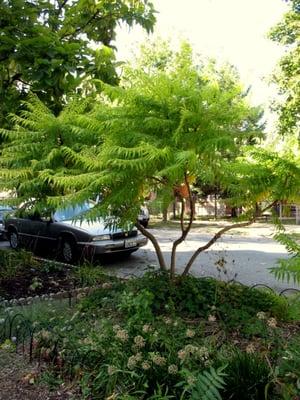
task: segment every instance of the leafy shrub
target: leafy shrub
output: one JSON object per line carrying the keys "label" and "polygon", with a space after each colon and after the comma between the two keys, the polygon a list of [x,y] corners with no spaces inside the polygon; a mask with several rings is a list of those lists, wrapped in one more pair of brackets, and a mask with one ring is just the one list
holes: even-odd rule
{"label": "leafy shrub", "polygon": [[127,325],[143,324],[144,323],[153,321],[154,317],[152,311],[152,306],[154,297],[153,293],[143,288],[136,296],[132,291],[128,292],[125,290],[122,294],[121,298],[121,302],[119,303],[118,308],[121,312],[125,312],[127,316]]}
{"label": "leafy shrub", "polygon": [[220,311],[225,322],[230,321],[233,309],[242,310],[250,316],[254,316],[261,311],[269,313],[280,319],[286,316],[287,304],[286,300],[274,293],[260,290],[261,289],[252,288],[242,285],[233,283],[229,284],[222,282],[218,282],[218,293],[216,306]]}
{"label": "leafy shrub", "polygon": [[148,272],[143,276],[139,278],[132,280],[129,284],[129,289],[134,293],[139,293],[139,291],[144,290],[153,295],[152,306],[152,312],[156,315],[164,313],[166,309],[165,306],[170,304],[172,302],[171,297],[172,297],[173,289],[172,285],[170,281],[168,273],[161,271],[155,271],[153,272]]}
{"label": "leafy shrub", "polygon": [[249,319],[244,319],[243,323],[240,326],[240,330],[244,337],[248,338],[255,337],[268,338],[269,332],[266,321],[265,320],[261,320],[255,317],[250,318],[249,316]]}
{"label": "leafy shrub", "polygon": [[170,313],[186,314],[191,317],[202,316],[207,316],[211,305],[215,303],[216,282],[214,279],[206,278],[196,278],[192,276],[178,277],[175,282],[171,282],[168,274],[159,270],[154,272],[150,272],[132,282],[132,290],[137,293],[144,288],[153,295],[152,310],[155,315]]}
{"label": "leafy shrub", "polygon": [[144,289],[153,295],[152,306],[151,304],[153,314],[157,315],[165,313],[177,313],[181,315],[187,315],[190,317],[203,317],[207,318],[211,312],[212,308],[217,310],[219,316],[225,323],[234,327],[240,323],[254,316],[260,311],[268,312],[280,319],[287,316],[287,311],[288,305],[285,299],[273,293],[267,292],[235,283],[225,283],[212,278],[199,278],[191,276],[178,277],[175,282],[171,282],[167,273],[157,272],[148,273],[132,282],[131,289],[135,294]]}
{"label": "leafy shrub", "polygon": [[285,259],[278,259],[278,265],[269,269],[274,275],[276,279],[289,282],[292,281],[295,283],[300,284],[300,245],[298,241],[297,242],[298,237],[294,235],[282,232],[275,235],[275,239],[280,243],[285,246],[290,256],[289,258]]}
{"label": "leafy shrub", "polygon": [[209,314],[211,306],[215,305],[216,299],[217,281],[211,278],[198,278],[190,276],[185,277],[180,277],[176,283],[175,291],[174,296],[174,302],[176,306],[179,313],[185,313],[191,316],[205,316],[205,317]]}

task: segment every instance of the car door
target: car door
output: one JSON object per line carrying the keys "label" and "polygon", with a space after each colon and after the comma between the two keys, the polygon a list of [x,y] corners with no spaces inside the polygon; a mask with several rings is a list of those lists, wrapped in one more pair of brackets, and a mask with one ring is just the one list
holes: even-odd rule
{"label": "car door", "polygon": [[20,224],[19,231],[22,236],[22,241],[26,247],[35,252],[43,252],[51,248],[53,240],[49,236],[48,232],[49,230],[50,218],[46,216],[42,216],[36,213],[29,215],[22,219]]}

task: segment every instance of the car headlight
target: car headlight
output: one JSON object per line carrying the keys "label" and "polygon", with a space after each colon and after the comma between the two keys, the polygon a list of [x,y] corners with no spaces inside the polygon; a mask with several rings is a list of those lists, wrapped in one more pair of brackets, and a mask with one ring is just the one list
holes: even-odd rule
{"label": "car headlight", "polygon": [[92,241],[99,241],[110,240],[111,238],[110,234],[102,234],[104,235],[100,235],[93,237]]}

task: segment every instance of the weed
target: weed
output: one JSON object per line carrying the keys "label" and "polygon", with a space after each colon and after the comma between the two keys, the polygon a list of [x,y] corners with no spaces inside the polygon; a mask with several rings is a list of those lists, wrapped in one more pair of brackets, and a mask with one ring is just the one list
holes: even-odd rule
{"label": "weed", "polygon": [[83,287],[90,286],[95,286],[105,281],[105,276],[102,270],[99,266],[94,266],[91,264],[86,263],[75,268],[72,273],[74,277],[76,282],[78,282],[79,286]]}
{"label": "weed", "polygon": [[267,363],[260,355],[254,354],[249,354],[237,350],[230,360],[228,360],[226,371],[227,376],[224,378],[226,386],[222,394],[222,398],[225,400],[261,400],[265,398],[265,389],[271,378],[271,372]]}

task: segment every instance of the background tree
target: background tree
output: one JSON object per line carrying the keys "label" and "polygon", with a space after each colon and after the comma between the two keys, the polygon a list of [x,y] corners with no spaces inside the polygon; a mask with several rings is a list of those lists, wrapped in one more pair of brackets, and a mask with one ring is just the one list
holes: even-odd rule
{"label": "background tree", "polygon": [[[273,76],[274,81],[278,85],[281,98],[275,105],[279,115],[278,131],[281,136],[281,141],[277,147],[277,150],[288,163],[292,158],[294,163],[298,166],[300,165],[299,151],[300,119],[300,0],[286,0],[291,9],[284,16],[281,22],[274,27],[270,33],[270,38],[286,46],[286,52],[280,61],[278,67]],[[289,235],[285,233],[283,225],[277,224],[279,232],[276,237],[287,249],[292,257],[285,260],[280,260],[277,267],[272,268],[272,271],[278,279],[292,279],[299,284],[300,280],[300,255],[298,243]],[[295,192],[291,198],[288,196],[286,197],[296,205],[296,214],[299,214],[299,205],[300,201],[298,189],[300,183],[291,183],[291,190]],[[284,196],[279,200],[287,200]]]}
{"label": "background tree", "polygon": [[0,126],[5,125],[8,113],[16,112],[21,101],[29,90],[37,95],[56,115],[60,112],[68,97],[76,91],[83,91],[89,78],[97,78],[111,84],[118,84],[118,79],[113,49],[111,43],[115,38],[115,30],[118,24],[123,22],[130,26],[136,23],[141,25],[148,31],[152,30],[155,20],[152,3],[147,0],[74,0],[35,0],[31,1],[21,0],[2,0],[0,6],[0,33],[1,37],[0,46]]}
{"label": "background tree", "polygon": [[299,136],[300,130],[299,122],[300,118],[300,0],[292,0],[287,2],[290,4],[290,11],[284,15],[283,20],[271,30],[270,35],[271,39],[285,45],[287,49],[285,54],[280,61],[278,69],[274,74],[274,82],[278,85],[282,99],[276,106],[279,113],[279,130],[281,134],[295,133]]}

